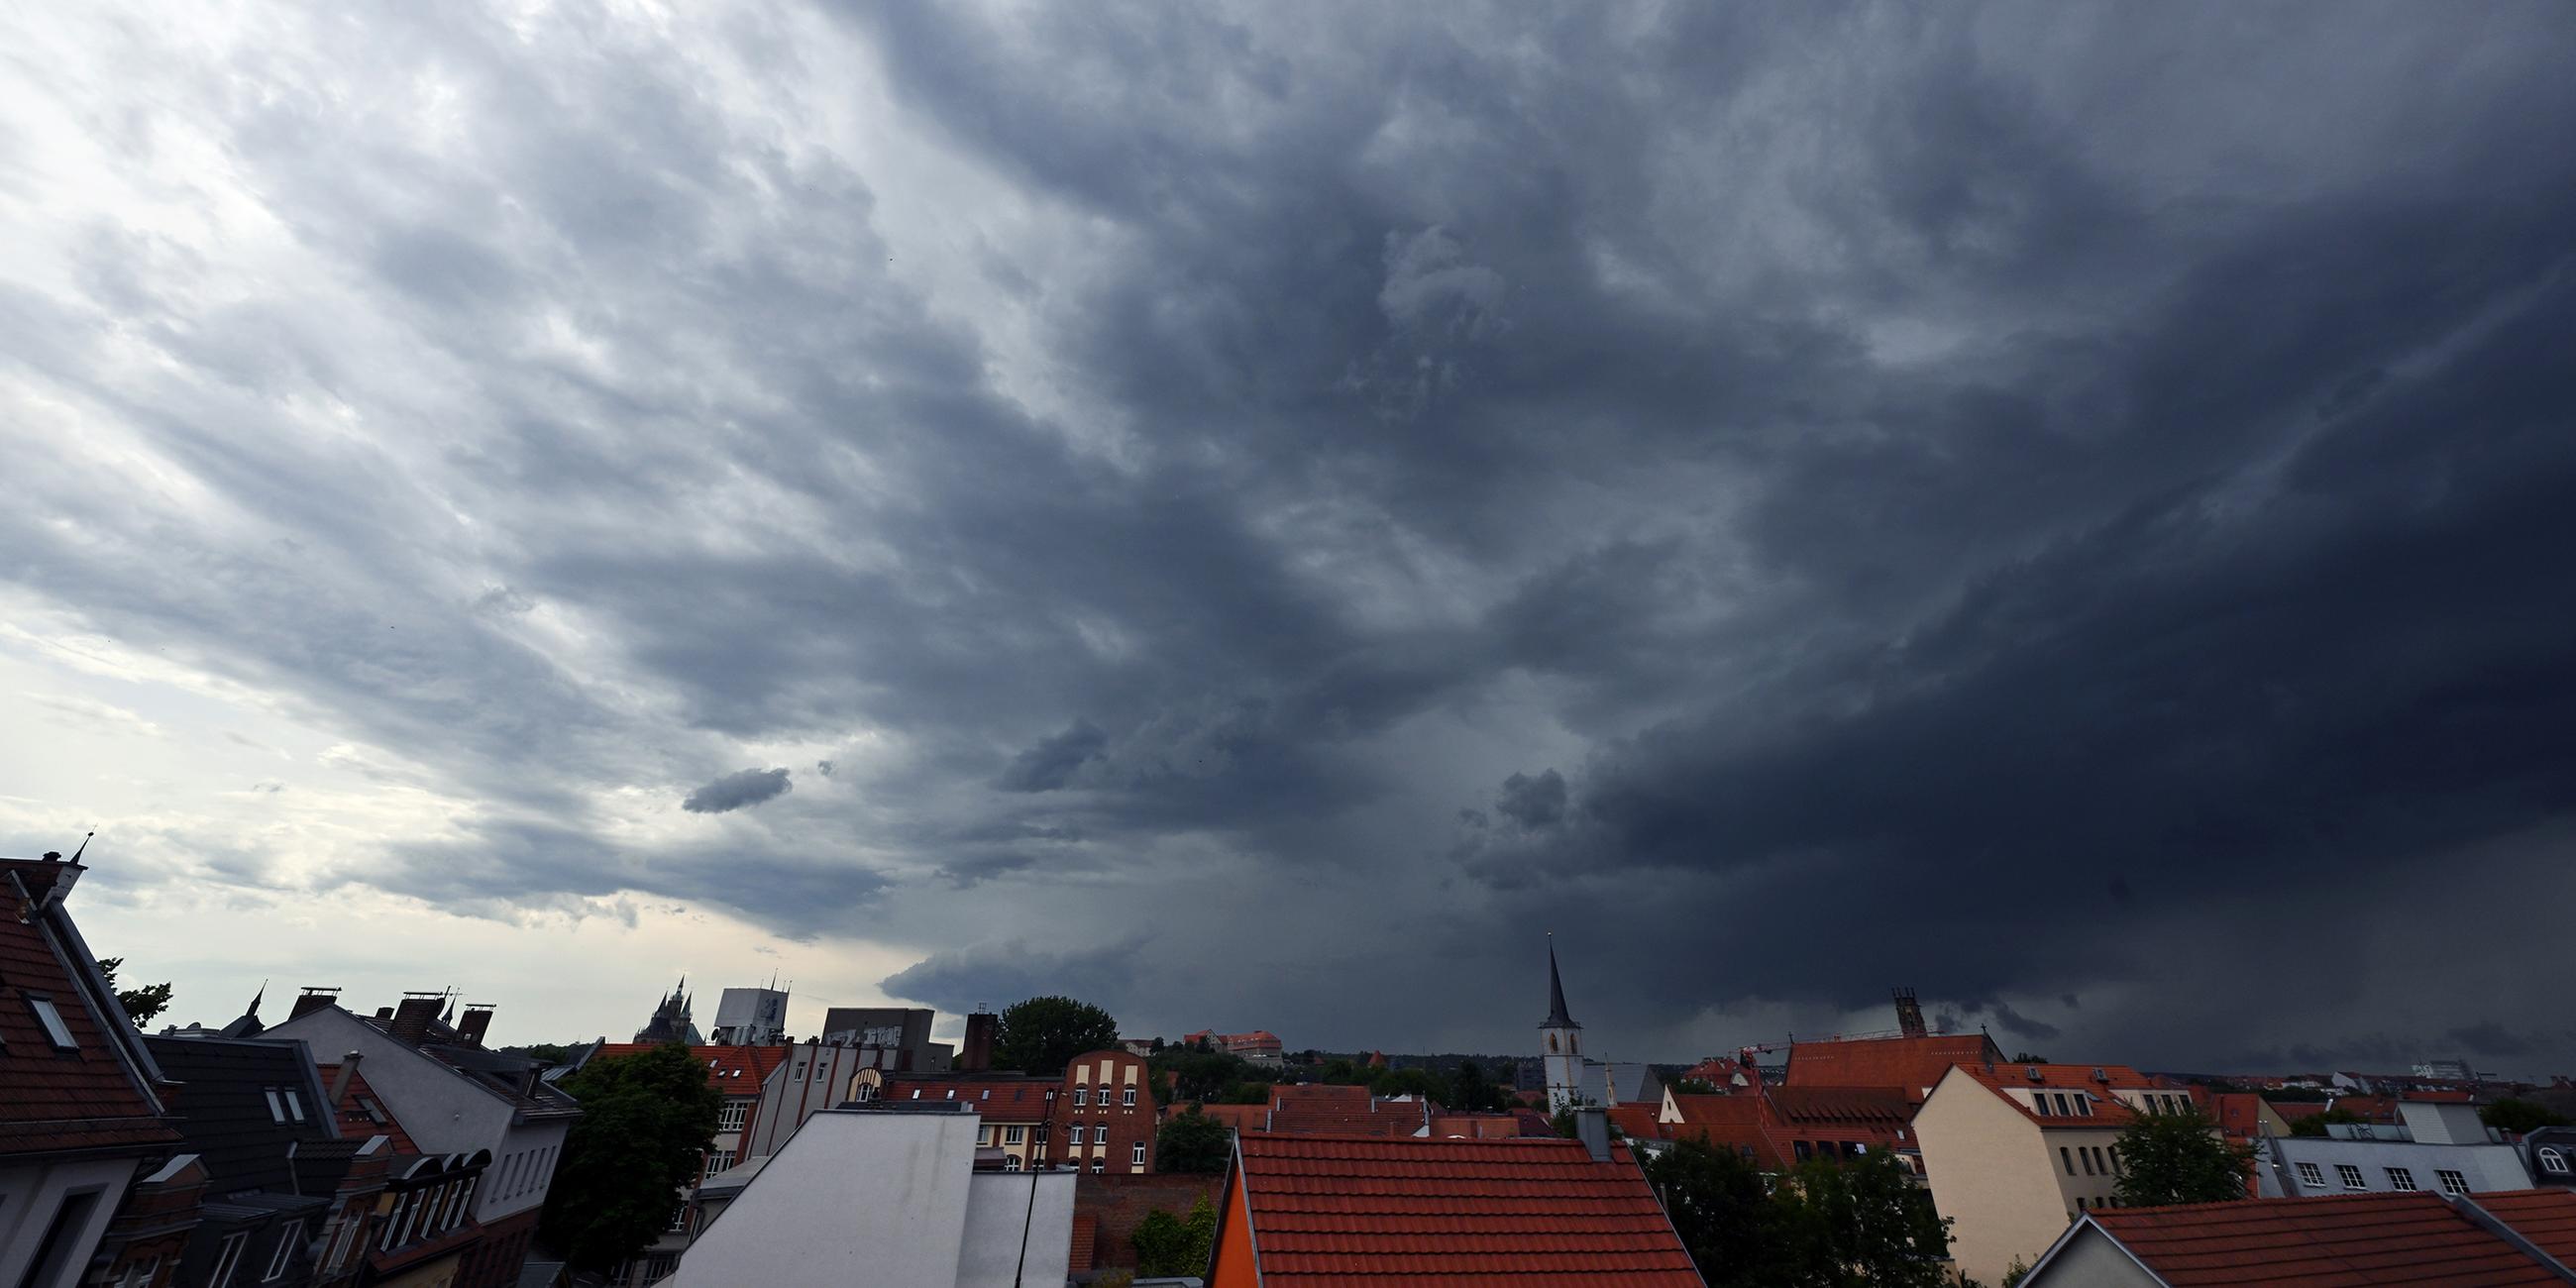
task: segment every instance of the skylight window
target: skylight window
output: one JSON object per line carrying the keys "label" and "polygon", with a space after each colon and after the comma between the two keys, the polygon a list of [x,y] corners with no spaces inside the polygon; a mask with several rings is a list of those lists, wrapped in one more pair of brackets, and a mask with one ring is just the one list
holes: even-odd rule
{"label": "skylight window", "polygon": [[53,1001],[46,997],[30,995],[25,1000],[51,1044],[60,1051],[78,1051],[78,1045]]}

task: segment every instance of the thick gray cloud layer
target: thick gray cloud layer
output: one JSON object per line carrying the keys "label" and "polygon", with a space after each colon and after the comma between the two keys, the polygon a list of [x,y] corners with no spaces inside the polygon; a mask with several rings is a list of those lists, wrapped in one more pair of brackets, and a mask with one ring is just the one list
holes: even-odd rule
{"label": "thick gray cloud layer", "polygon": [[[1889,983],[2052,1054],[2161,1063],[2392,1061],[2455,1050],[2522,1069],[2576,1058],[2549,909],[2576,899],[2576,571],[2576,155],[2575,23],[2538,4],[2432,8],[1350,6],[743,7],[677,31],[579,14],[292,14],[206,51],[103,22],[36,79],[85,142],[132,173],[174,175],[154,212],[49,213],[12,177],[10,218],[66,253],[0,279],[0,347],[19,421],[20,503],[0,509],[9,579],[100,635],[189,657],[405,756],[471,809],[452,838],[393,842],[342,877],[428,894],[471,868],[503,902],[630,890],[724,904],[786,936],[859,934],[918,956],[888,988],[947,1008],[1069,988],[1140,1029],[1263,1024],[1301,1044],[1519,1049],[1542,1010],[1538,934],[1557,931],[1577,1011],[1615,1054],[1675,1058],[1871,1018]],[[142,479],[136,505],[73,504]]]}
{"label": "thick gray cloud layer", "polygon": [[682,802],[682,809],[695,813],[719,813],[764,803],[792,789],[790,772],[783,768],[747,769],[723,776],[692,791]]}

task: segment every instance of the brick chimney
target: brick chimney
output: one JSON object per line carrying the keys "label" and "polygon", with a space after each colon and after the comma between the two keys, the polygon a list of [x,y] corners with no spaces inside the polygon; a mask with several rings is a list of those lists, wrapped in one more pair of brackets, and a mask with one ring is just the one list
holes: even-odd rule
{"label": "brick chimney", "polygon": [[288,1019],[298,1018],[314,1011],[337,1005],[339,990],[338,986],[305,986],[294,1002]]}
{"label": "brick chimney", "polygon": [[362,1053],[352,1049],[344,1054],[329,1091],[329,1109],[335,1113],[341,1103],[351,1080],[357,1071],[362,1058]]}
{"label": "brick chimney", "polygon": [[440,994],[408,995],[396,1006],[388,1031],[395,1039],[416,1045],[427,1037],[430,1024],[436,1020],[443,1006],[444,998]]}
{"label": "brick chimney", "polygon": [[974,1072],[986,1071],[991,1067],[992,1051],[998,1025],[998,1015],[980,1007],[977,1011],[966,1016],[963,1040],[955,1066],[959,1071]]}
{"label": "brick chimney", "polygon": [[468,1004],[456,1025],[458,1032],[464,1041],[478,1047],[482,1046],[493,1015],[493,1007],[488,1004]]}

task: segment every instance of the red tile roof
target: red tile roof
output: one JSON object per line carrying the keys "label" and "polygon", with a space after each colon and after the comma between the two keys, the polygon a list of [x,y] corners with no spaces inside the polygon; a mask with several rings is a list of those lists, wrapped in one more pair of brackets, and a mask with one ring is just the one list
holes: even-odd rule
{"label": "red tile roof", "polygon": [[1793,1043],[1785,1077],[1787,1086],[1900,1087],[1918,1103],[1954,1064],[1980,1064],[1989,1059],[2000,1061],[2002,1054],[1984,1034],[1830,1040]]}
{"label": "red tile roof", "polygon": [[[1238,1131],[1256,1131],[1265,1129],[1271,1110],[1267,1105],[1206,1104],[1197,1106],[1204,1115]],[[1170,1108],[1170,1115],[1175,1116],[1188,1111],[1189,1105],[1177,1105]]]}
{"label": "red tile roof", "polygon": [[[422,1153],[382,1099],[367,1083],[362,1072],[353,1072],[336,1108],[340,1135],[361,1140],[373,1135],[385,1135],[397,1152],[416,1155]],[[317,1064],[317,1071],[324,1086],[330,1087],[337,1078],[340,1066],[335,1064]],[[375,1107],[382,1120],[371,1114],[358,1101],[362,1096]]]}
{"label": "red tile roof", "polygon": [[[2144,1074],[2129,1066],[2094,1066],[2063,1064],[1997,1064],[1990,1070],[1982,1064],[1959,1066],[1969,1078],[1997,1092],[2000,1098],[2033,1121],[2056,1126],[2126,1126],[2138,1115],[2111,1093],[2118,1091],[2152,1091],[2162,1095],[2185,1097],[2205,1111],[2208,1092],[2198,1087],[2170,1085],[2163,1078]],[[2015,1088],[2069,1092],[2092,1092],[2091,1113],[2070,1116],[2053,1113],[2039,1114],[2010,1095],[1999,1094]],[[2097,1068],[2105,1075],[2101,1080],[2092,1076]]]}
{"label": "red tile roof", "polygon": [[1038,1121],[1048,1117],[1053,1103],[1049,1096],[1064,1086],[1060,1078],[1027,1075],[925,1074],[900,1073],[887,1076],[881,1098],[890,1101],[953,1101],[973,1104],[984,1118],[991,1121]]}
{"label": "red tile roof", "polygon": [[2471,1201],[2513,1228],[2516,1232],[2565,1265],[2576,1265],[2576,1192],[2553,1189],[2476,1193]]}
{"label": "red tile roof", "polygon": [[[66,861],[0,860],[0,977],[9,987],[0,997],[0,1129],[0,1154],[145,1147],[178,1144],[181,1138],[142,1089],[110,1031],[113,1022],[92,1011],[91,992],[72,975],[78,940],[60,909],[31,921],[20,921],[21,908],[46,896],[62,872],[79,870]],[[25,998],[29,992],[48,996],[75,1044],[74,1051],[57,1051]]]}
{"label": "red tile roof", "polygon": [[1416,1140],[1251,1135],[1242,1138],[1238,1176],[1250,1212],[1251,1239],[1265,1288],[1345,1288],[1399,1282],[1413,1288],[1463,1288],[1475,1284],[1630,1285],[1639,1288],[1700,1288],[1701,1280],[1626,1146],[1614,1146],[1609,1162],[1594,1162],[1580,1142],[1560,1139]]}
{"label": "red tile roof", "polygon": [[[2328,1288],[2402,1284],[2451,1285],[2558,1284],[2556,1275],[2438,1195],[2416,1192],[2248,1201],[2160,1208],[2098,1210],[2086,1216],[2173,1288],[2252,1284],[2297,1284]],[[2520,1219],[2505,1218],[2519,1230],[2524,1221],[2552,1230],[2561,1219],[2542,1202],[2530,1202]],[[2502,1217],[2495,1200],[2512,1209],[2530,1192],[2475,1195],[2475,1202]],[[2576,1198],[2560,1197],[2557,1213],[2576,1212]]]}
{"label": "red tile roof", "polygon": [[[691,1055],[707,1068],[709,1084],[723,1094],[755,1097],[761,1094],[762,1085],[771,1072],[784,1063],[792,1048],[782,1045],[740,1046],[696,1045],[689,1048]],[[657,1043],[609,1043],[600,1045],[590,1058],[595,1061],[627,1057],[656,1049]]]}

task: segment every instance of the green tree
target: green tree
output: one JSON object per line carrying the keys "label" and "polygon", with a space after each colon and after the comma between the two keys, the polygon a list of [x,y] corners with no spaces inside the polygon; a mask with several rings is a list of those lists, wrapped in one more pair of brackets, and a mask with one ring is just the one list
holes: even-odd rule
{"label": "green tree", "polygon": [[1714,1083],[1702,1078],[1682,1077],[1667,1085],[1669,1089],[1675,1095],[1708,1095],[1723,1094],[1720,1088]]}
{"label": "green tree", "polygon": [[1140,1256],[1136,1272],[1139,1278],[1204,1275],[1210,1264],[1217,1219],[1216,1209],[1204,1193],[1197,1198],[1186,1217],[1177,1217],[1168,1209],[1156,1208],[1140,1221],[1130,1237]]}
{"label": "green tree", "polygon": [[1373,1094],[1384,1097],[1415,1096],[1447,1104],[1449,1092],[1443,1080],[1432,1071],[1417,1068],[1381,1069],[1369,1081]]}
{"label": "green tree", "polygon": [[1117,1022],[1103,1009],[1062,995],[1031,998],[1007,1007],[1000,1015],[993,1056],[995,1067],[1039,1075],[1059,1075],[1076,1056],[1118,1045]]}
{"label": "green tree", "polygon": [[1167,1118],[1157,1131],[1155,1151],[1156,1169],[1163,1172],[1214,1174],[1224,1172],[1231,1163],[1233,1145],[1231,1131],[1223,1123],[1203,1113],[1198,1105],[1193,1104]]}
{"label": "green tree", "polygon": [[1173,1099],[1203,1101],[1222,1097],[1227,1089],[1248,1080],[1253,1071],[1249,1062],[1233,1053],[1201,1049],[1194,1045],[1172,1045],[1149,1056],[1149,1066],[1158,1077],[1158,1085],[1166,1075],[1174,1080]]}
{"label": "green tree", "polygon": [[2291,1124],[2291,1135],[2305,1137],[2325,1137],[2331,1134],[2328,1130],[2329,1125],[2360,1123],[2366,1121],[2360,1115],[2338,1107],[2330,1107],[2320,1113],[2293,1120]]}
{"label": "green tree", "polygon": [[1323,1063],[1317,1080],[1328,1085],[1353,1085],[1367,1082],[1366,1072],[1350,1059],[1338,1057]]}
{"label": "green tree", "polygon": [[2232,1145],[2219,1136],[2210,1120],[2197,1112],[2139,1114],[2114,1146],[2122,1169],[2114,1194],[2122,1205],[2137,1207],[2228,1201],[2247,1198],[2246,1179],[2252,1156],[2251,1147]]}
{"label": "green tree", "polygon": [[2571,1125],[2571,1120],[2537,1102],[2516,1098],[2504,1098],[2483,1107],[2479,1113],[2485,1125],[2507,1132],[2523,1134],[2545,1127]]}
{"label": "green tree", "polygon": [[1716,1148],[1701,1140],[1684,1140],[1646,1159],[1642,1169],[1661,1200],[1685,1248],[1710,1288],[1769,1288],[1810,1283],[1813,1260],[1808,1233],[1799,1228],[1801,1213],[1768,1194],[1765,1180],[1752,1164],[1731,1150]]}
{"label": "green tree", "polygon": [[1836,1288],[1935,1288],[1948,1278],[1947,1221],[1938,1215],[1928,1194],[1890,1152],[1875,1150],[1852,1158],[1801,1165],[1792,1183],[1775,1189],[1775,1199],[1803,1209],[1803,1217],[1790,1223],[1808,1232],[1805,1240],[1813,1255],[1810,1281]]}
{"label": "green tree", "polygon": [[1442,1102],[1450,1108],[1462,1112],[1494,1112],[1504,1109],[1509,1103],[1509,1091],[1487,1079],[1479,1064],[1472,1059],[1463,1061],[1450,1081],[1450,1098]]}
{"label": "green tree", "polygon": [[140,1028],[166,1011],[172,997],[173,987],[169,982],[156,983],[129,990],[117,988],[117,975],[123,963],[123,958],[98,959],[96,964],[132,1023]]}
{"label": "green tree", "polygon": [[622,1058],[593,1061],[558,1085],[581,1102],[582,1114],[568,1132],[541,1221],[547,1238],[581,1268],[603,1270],[643,1252],[670,1224],[682,1190],[696,1179],[704,1152],[716,1132],[723,1096],[709,1084],[706,1071],[684,1045],[669,1044]]}

